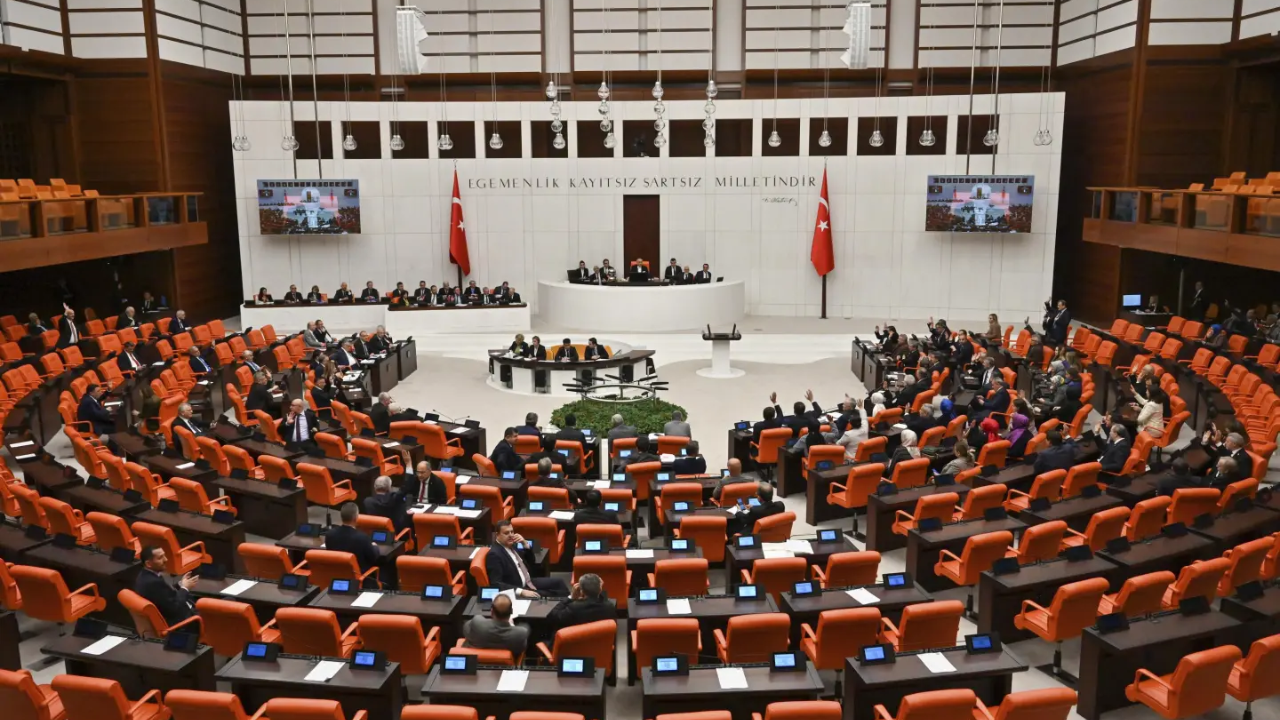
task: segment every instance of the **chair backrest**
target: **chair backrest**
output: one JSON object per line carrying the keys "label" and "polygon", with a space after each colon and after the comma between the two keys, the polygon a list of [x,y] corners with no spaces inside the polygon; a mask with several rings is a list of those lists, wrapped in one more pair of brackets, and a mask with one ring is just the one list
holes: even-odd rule
{"label": "chair backrest", "polygon": [[1005,696],[995,715],[995,720],[1067,720],[1077,701],[1077,691],[1063,687],[1054,687],[1011,693]]}
{"label": "chair backrest", "polygon": [[[559,546],[563,541],[562,535],[558,528],[558,522],[554,518],[548,517],[529,516],[512,518],[513,529],[522,536],[534,540],[537,546],[541,548],[547,548],[555,557],[559,557]],[[621,546],[620,542],[613,546]],[[529,488],[530,492],[536,488]]]}
{"label": "chair backrest", "polygon": [[29,673],[6,670],[0,670],[0,706],[4,707],[6,717],[12,720],[58,720],[52,716],[51,706]]}
{"label": "chair backrest", "polygon": [[245,566],[246,573],[250,576],[275,581],[279,581],[285,574],[293,573],[293,565],[286,549],[278,546],[252,543],[241,543],[236,549]]}
{"label": "chair backrest", "polygon": [[662,655],[676,654],[685,656],[691,664],[696,664],[699,656],[700,636],[699,621],[693,618],[639,619],[635,627],[635,644],[633,651],[636,657],[636,666],[640,668],[649,667],[655,657]]}
{"label": "chair backrest", "polygon": [[[300,462],[295,466],[305,489],[308,503],[329,506],[334,505],[336,501],[333,481],[328,468],[323,466]],[[268,455],[259,457],[264,463]]]}
{"label": "chair backrest", "polygon": [[489,547],[481,547],[473,556],[468,570],[478,587],[489,586],[489,580],[486,567],[487,555],[489,551]]}
{"label": "chair backrest", "polygon": [[174,720],[248,720],[238,696],[231,693],[225,693],[178,689],[169,691],[164,697],[164,702],[173,714]]}
{"label": "chair backrest", "polygon": [[766,707],[765,720],[839,720],[842,716],[842,707],[840,703],[835,701],[805,700],[801,701],[790,701],[772,702]]}
{"label": "chair backrest", "polygon": [[691,540],[695,546],[701,549],[704,557],[711,562],[718,563],[724,561],[727,538],[727,518],[723,516],[701,515],[689,515],[682,518],[677,533],[679,537]]}
{"label": "chair backrest", "polygon": [[1085,628],[1095,624],[1100,601],[1110,585],[1107,579],[1095,577],[1063,585],[1058,588],[1049,610],[1049,631],[1052,638],[1059,641],[1080,636]]}
{"label": "chair backrest", "polygon": [[1170,717],[1190,717],[1207,713],[1218,708],[1224,703],[1228,679],[1235,663],[1242,659],[1242,652],[1235,645],[1225,645],[1183,656],[1170,679],[1171,690],[1168,695]]}
{"label": "chair backrest", "polygon": [[974,713],[976,694],[970,689],[951,689],[920,692],[905,696],[899,705],[896,720],[953,720],[961,718],[971,718]]}
{"label": "chair backrest", "polygon": [[208,505],[209,501],[203,485],[198,482],[175,477],[170,480],[169,486],[174,490],[177,501],[183,510],[193,513],[205,515],[212,515],[212,509]]}
{"label": "chair backrest", "polygon": [[1074,466],[1068,470],[1062,489],[1062,497],[1069,498],[1079,495],[1085,487],[1097,485],[1099,474],[1102,469],[1101,462],[1092,462]]}
{"label": "chair backrest", "polygon": [[[572,508],[568,489],[551,487],[531,487],[527,488],[527,497],[529,501],[542,501],[547,508],[568,510]],[[699,491],[702,486],[698,485]]]}
{"label": "chair backrest", "polygon": [[296,654],[315,655],[326,657],[343,657],[341,635],[336,615],[332,611],[311,608],[281,607],[275,613],[276,624],[280,631],[284,652]]}
{"label": "chair backrest", "polygon": [[[263,705],[263,715],[272,720],[345,720],[344,712],[340,703],[335,700],[284,698],[272,698]],[[361,710],[352,720],[358,720],[365,715]]]}
{"label": "chair backrest", "polygon": [[1174,491],[1171,503],[1168,508],[1166,524],[1178,523],[1191,524],[1195,517],[1206,513],[1215,514],[1221,492],[1212,488],[1181,488]]}
{"label": "chair backrest", "polygon": [[168,632],[168,624],[156,606],[151,602],[129,589],[123,589],[117,594],[117,599],[130,615],[137,631],[143,638],[158,639],[163,638]]}
{"label": "chair backrest", "polygon": [[860,442],[855,452],[854,463],[863,463],[870,462],[874,454],[886,454],[888,438],[882,436],[867,439]]}
{"label": "chair backrest", "polygon": [[1121,506],[1095,513],[1090,519],[1085,531],[1086,542],[1094,552],[1104,549],[1108,542],[1121,536],[1124,532],[1124,526],[1130,517],[1130,511],[1127,507]]}
{"label": "chair backrest", "polygon": [[360,570],[354,553],[326,550],[310,550],[304,555],[310,572],[311,583],[317,586],[327,588],[333,579],[340,579],[357,580],[360,575]]}
{"label": "chair backrest", "polygon": [[654,586],[665,590],[669,596],[699,596],[707,594],[708,584],[709,562],[704,558],[678,558],[661,560],[655,563]]}
{"label": "chair backrest", "polygon": [[825,571],[827,587],[841,587],[872,584],[879,578],[878,570],[881,559],[880,553],[875,551],[850,551],[835,553],[829,556]]}
{"label": "chair backrest", "polygon": [[761,542],[784,542],[790,538],[793,526],[797,516],[794,512],[789,511],[764,517],[756,521],[753,531],[759,538]]}
{"label": "chair backrest", "polygon": [[1243,691],[1243,699],[1247,701],[1257,700],[1275,694],[1275,678],[1280,677],[1280,635],[1272,635],[1253,642],[1247,657],[1236,665],[1239,675],[1239,689]]}
{"label": "chair backrest", "polygon": [[461,528],[457,517],[449,515],[439,515],[432,513],[419,513],[412,516],[414,529],[418,547],[428,547],[433,537],[438,535],[452,537],[455,541],[461,538]]}
{"label": "chair backrest", "polygon": [[966,494],[962,507],[960,520],[970,520],[982,518],[987,510],[1002,506],[1008,489],[1002,484],[993,484],[976,488]]}
{"label": "chair backrest", "polygon": [[1127,538],[1132,543],[1158,534],[1165,523],[1166,511],[1172,503],[1172,499],[1166,496],[1160,496],[1138,502],[1134,507],[1128,522]]}
{"label": "chair backrest", "polygon": [[751,573],[752,578],[755,583],[763,586],[764,590],[774,597],[775,602],[780,602],[781,593],[790,591],[796,582],[803,581],[806,577],[809,565],[804,557],[791,557],[789,558],[764,558],[755,561]]}
{"label": "chair backrest", "polygon": [[1000,440],[986,443],[981,447],[977,460],[978,466],[983,467],[991,465],[1001,468],[1005,466],[1009,449],[1012,444],[1006,440]]}
{"label": "chair backrest", "polygon": [[853,608],[823,611],[819,615],[816,631],[816,655],[813,659],[818,670],[843,669],[844,658],[857,656],[863,646],[878,644],[877,638],[881,623],[881,613],[876,607],[864,608]]}
{"label": "chair backrest", "polygon": [[573,560],[573,578],[575,583],[583,574],[594,573],[601,578],[605,592],[617,602],[618,609],[626,608],[629,590],[625,557],[620,555],[576,555]]}
{"label": "chair backrest", "polygon": [[964,611],[964,604],[957,600],[946,600],[910,605],[904,608],[899,626],[900,631],[898,652],[917,650],[954,647],[958,631],[960,619]]}
{"label": "chair backrest", "polygon": [[1066,521],[1057,520],[1030,526],[1023,533],[1019,542],[1018,553],[1019,564],[1029,564],[1053,559],[1057,557],[1060,545],[1067,529]]}
{"label": "chair backrest", "polygon": [[402,555],[396,558],[396,567],[400,590],[409,592],[420,593],[424,587],[431,585],[438,585],[449,589],[453,584],[453,577],[448,560],[443,558],[411,555]]}
{"label": "chair backrest", "polygon": [[725,661],[729,663],[756,662],[768,660],[774,652],[782,652],[788,650],[790,639],[790,616],[784,613],[763,613],[759,614],[734,616],[729,619],[726,634],[727,648]]}
{"label": "chair backrest", "polygon": [[1168,604],[1175,606],[1183,600],[1195,597],[1205,597],[1211,604],[1217,595],[1217,588],[1226,572],[1230,569],[1231,561],[1225,558],[1220,557],[1192,563],[1182,569],[1177,580],[1171,587]]}
{"label": "chair backrest", "polygon": [[401,712],[401,720],[480,720],[477,711],[471,707],[432,704],[430,705],[406,705]]}
{"label": "chair backrest", "polygon": [[259,620],[250,604],[216,598],[200,598],[195,603],[196,610],[201,619],[202,631],[202,642],[212,647],[215,654],[230,657],[242,652],[248,642],[260,640],[262,635]]}
{"label": "chair backrest", "polygon": [[98,547],[105,552],[109,552],[117,547],[127,547],[136,552],[140,551],[140,546],[125,520],[117,515],[98,512],[90,512],[85,515],[85,519],[93,529]]}
{"label": "chair backrest", "polygon": [[757,462],[765,464],[778,463],[778,452],[792,436],[791,428],[772,428],[762,431],[757,456]]}
{"label": "chair backrest", "polygon": [[1230,566],[1223,576],[1218,589],[1218,595],[1226,597],[1231,594],[1239,585],[1260,579],[1263,561],[1276,542],[1273,537],[1268,536],[1247,542],[1237,546],[1229,551]]}
{"label": "chair backrest", "polygon": [[602,620],[574,626],[562,628],[556,632],[553,649],[553,659],[558,664],[560,657],[594,657],[596,666],[605,669],[607,674],[612,671],[614,661],[617,626],[616,620]]}
{"label": "chair backrest", "polygon": [[900,489],[916,487],[926,484],[928,480],[928,472],[931,462],[928,458],[922,457],[913,459],[901,461],[895,464],[892,475],[892,482]]}
{"label": "chair backrest", "polygon": [[1012,533],[1005,531],[998,531],[971,536],[966,542],[961,554],[960,567],[962,584],[967,585],[976,583],[980,574],[990,569],[998,559],[1004,556],[1013,541]]}
{"label": "chair backrest", "polygon": [[818,466],[818,464],[825,461],[830,463],[834,466],[841,466],[844,462],[845,447],[838,445],[815,445],[810,448],[804,463],[804,468],[805,472]]}
{"label": "chair backrest", "polygon": [[51,687],[58,695],[67,718],[74,720],[97,718],[101,720],[125,720],[131,716],[128,708],[130,704],[118,682],[114,680],[73,675],[59,675],[52,678]]}
{"label": "chair backrest", "polygon": [[1160,611],[1165,591],[1176,579],[1171,571],[1158,571],[1129,578],[1124,583],[1114,600],[1114,612],[1122,612],[1128,617],[1136,617]]}
{"label": "chair backrest", "polygon": [[359,618],[358,633],[364,649],[377,652],[383,652],[389,661],[400,663],[402,673],[419,675],[427,673],[430,669],[427,663],[428,659],[424,651],[425,636],[419,618],[409,615],[365,614]]}
{"label": "chair backrest", "polygon": [[950,522],[954,512],[954,507],[959,501],[959,493],[935,493],[924,496],[918,499],[914,512],[915,523],[917,526],[927,519],[937,519],[944,524]]}

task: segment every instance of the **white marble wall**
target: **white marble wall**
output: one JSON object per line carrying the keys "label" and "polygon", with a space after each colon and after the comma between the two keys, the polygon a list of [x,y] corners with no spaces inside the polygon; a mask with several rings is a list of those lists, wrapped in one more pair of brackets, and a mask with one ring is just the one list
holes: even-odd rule
{"label": "white marble wall", "polygon": [[[457,160],[474,278],[482,285],[508,280],[536,305],[536,281],[559,279],[581,259],[622,264],[624,194],[661,195],[662,265],[672,256],[694,267],[710,262],[714,274],[747,280],[748,313],[779,316],[818,316],[822,284],[808,261],[819,188],[798,189],[715,187],[720,176],[816,176],[827,166],[837,265],[828,282],[830,315],[839,317],[939,317],[977,319],[994,310],[1009,320],[1037,312],[1052,282],[1064,97],[1057,93],[1045,102],[1056,142],[1047,148],[1034,146],[1041,95],[1001,96],[1001,154],[973,157],[968,172],[1035,175],[1034,233],[1022,235],[924,233],[926,176],[966,171],[964,154],[956,154],[956,138],[949,132],[946,156],[906,156],[906,132],[899,134],[896,157],[783,157],[670,158],[608,158],[577,158],[573,123],[568,123],[569,159],[531,159],[528,122],[550,122],[546,103],[505,103],[497,106],[498,119],[524,119],[524,159]],[[295,161],[280,149],[282,104],[252,101],[243,108],[252,150],[235,154],[244,290],[247,296],[265,284],[279,297],[290,283],[332,292],[342,280],[357,288],[370,279],[384,292],[401,279],[409,287],[456,277],[447,252],[453,161],[444,160],[325,160],[324,178],[356,178],[361,182],[363,235],[343,237],[264,237],[257,234],[256,179],[295,178],[318,177],[317,161]],[[753,118],[758,143],[773,112],[773,101],[721,101],[718,118]],[[468,188],[468,180],[555,177],[560,188],[501,190]],[[777,116],[802,118],[801,149],[808,152],[808,117],[823,115],[823,101],[779,101]],[[905,132],[907,116],[926,114],[926,98],[881,99],[878,113],[897,116]],[[352,120],[381,120],[383,157],[388,159],[390,104],[353,104]],[[830,100],[829,116],[873,115],[874,99]],[[929,114],[954,116],[968,112],[968,97],[954,96],[928,100]],[[636,178],[633,188],[567,188],[569,178]],[[399,119],[436,121],[439,104],[399,104]],[[452,103],[450,120],[491,119],[493,106]],[[645,189],[645,180],[673,176],[702,178],[698,188]],[[614,118],[652,119],[652,103],[614,103]],[[672,102],[667,115],[675,119],[702,118],[702,103]],[[598,119],[595,104],[565,104],[565,119]],[[320,104],[321,120],[343,117],[341,104]],[[978,97],[973,112],[989,112],[990,97]],[[297,104],[298,119],[311,119],[311,103]],[[334,122],[334,146],[340,155],[339,123]]]}

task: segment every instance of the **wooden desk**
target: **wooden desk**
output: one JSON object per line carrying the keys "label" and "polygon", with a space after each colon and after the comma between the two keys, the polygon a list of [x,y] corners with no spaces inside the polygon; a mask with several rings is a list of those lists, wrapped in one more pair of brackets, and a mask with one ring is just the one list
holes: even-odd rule
{"label": "wooden desk", "polygon": [[26,537],[24,529],[14,521],[0,518],[0,558],[8,562],[17,562],[22,554],[33,548],[50,543],[51,539],[39,540],[32,540]]}
{"label": "wooden desk", "polygon": [[258,462],[260,457],[265,455],[288,461],[291,465],[297,462],[310,462],[306,457],[306,453],[301,451],[289,449],[282,445],[264,440],[256,440],[251,437],[238,437],[228,443],[242,449]]}
{"label": "wooden desk", "polygon": [[1098,557],[1104,558],[1120,566],[1121,572],[1114,580],[1121,583],[1131,577],[1167,569],[1177,575],[1181,569],[1196,560],[1206,559],[1220,555],[1220,551],[1215,550],[1216,544],[1208,538],[1193,533],[1189,533],[1181,538],[1168,538],[1159,536],[1148,542],[1134,544],[1127,552],[1113,554],[1104,550],[1097,553]]}
{"label": "wooden desk", "polygon": [[371,379],[370,394],[375,396],[393,389],[400,381],[400,361],[398,353],[387,352],[360,362],[361,368],[367,371]]}
{"label": "wooden desk", "polygon": [[307,521],[307,503],[305,489],[300,486],[292,490],[284,490],[274,483],[251,479],[238,479],[226,477],[218,477],[210,485],[230,497],[238,512],[237,518],[244,526],[247,533],[279,539],[295,531],[297,527]]}
{"label": "wooden desk", "polygon": [[804,443],[797,442],[793,445],[779,449],[775,475],[776,487],[776,495],[781,498],[805,492],[806,481],[802,473],[804,458]]}
{"label": "wooden desk", "polygon": [[[459,439],[463,449],[463,454],[450,460],[448,464],[456,468],[463,468],[475,471],[479,470],[471,456],[475,454],[488,455],[487,434],[485,427],[469,428],[463,423],[455,423],[441,420],[436,422],[444,431],[447,439]],[[442,466],[441,460],[432,460],[432,466],[438,468]],[[598,452],[593,460],[599,466],[599,456]],[[592,450],[589,440],[584,450]]]}
{"label": "wooden desk", "polygon": [[[765,557],[763,549],[759,547],[745,549],[736,547],[731,539],[725,553],[725,565],[727,576],[727,587],[731,589],[741,583],[740,570],[752,570],[755,562]],[[859,550],[848,536],[842,535],[837,542],[819,542],[815,539],[808,540],[812,549],[811,554],[795,553],[795,557],[803,557],[809,565],[815,565],[824,568],[831,555],[842,552],[854,552]],[[806,538],[792,537],[796,540],[803,540]]]}
{"label": "wooden desk", "polygon": [[960,556],[967,541],[974,536],[993,532],[1010,531],[1016,536],[1027,527],[1021,520],[1007,517],[1000,520],[991,521],[981,520],[950,523],[935,531],[923,533],[916,529],[909,531],[907,538],[906,568],[915,582],[932,592],[956,588],[954,583],[937,575],[934,568],[944,549]]}
{"label": "wooden desk", "polygon": [[814,470],[809,473],[806,494],[805,522],[812,526],[828,520],[850,517],[854,515],[855,511],[829,503],[827,499],[832,482],[845,484],[854,464],[845,464],[826,470]]}
{"label": "wooden desk", "polygon": [[1023,600],[1030,600],[1049,608],[1058,586],[1094,577],[1108,578],[1114,588],[1119,584],[1112,579],[1118,573],[1118,566],[1099,556],[1089,560],[1073,562],[1058,560],[1024,566],[1016,573],[997,576],[988,571],[981,574],[977,589],[978,633],[998,632],[1003,642],[1012,642],[1036,637],[1033,633],[1015,628],[1014,617],[1021,611]]}
{"label": "wooden desk", "polygon": [[22,669],[22,664],[19,646],[21,639],[17,615],[14,611],[2,611],[0,615],[0,669],[16,672]]}
{"label": "wooden desk", "polygon": [[1221,598],[1220,607],[1222,612],[1246,624],[1247,642],[1251,642],[1280,632],[1280,587],[1273,586],[1266,589],[1262,597],[1245,603],[1236,596]]}
{"label": "wooden desk", "polygon": [[274,697],[302,697],[335,700],[341,703],[345,716],[351,718],[360,710],[367,710],[370,720],[398,720],[402,703],[402,678],[399,663],[389,662],[383,671],[341,669],[326,683],[309,682],[303,679],[316,665],[315,659],[307,657],[281,655],[276,663],[244,662],[238,655],[216,672],[217,680],[230,683],[232,693],[238,696],[245,707],[258,707]]}
{"label": "wooden desk", "polygon": [[402,381],[415,371],[418,366],[416,341],[411,338],[409,340],[396,343],[395,352],[397,359],[397,378]]}
{"label": "wooden desk", "polygon": [[140,462],[151,471],[158,474],[165,480],[177,477],[201,483],[208,490],[212,481],[218,476],[213,469],[203,469],[194,463],[182,457],[175,458],[160,454],[143,457]]}
{"label": "wooden desk", "polygon": [[[650,529],[651,537],[654,529],[660,526],[657,513],[657,506],[653,499],[660,497],[662,487],[671,482],[691,483],[696,481],[702,485],[702,499],[703,507],[716,508],[711,502],[715,485],[720,477],[704,476],[693,478],[683,478],[676,480],[673,473],[669,482],[659,483],[655,477],[649,481],[649,493],[650,499],[647,503],[646,516],[646,527]],[[628,480],[620,483],[614,483],[609,487],[620,487],[632,489],[634,495],[634,482]],[[670,526],[671,513],[664,510],[664,516]],[[661,472],[670,472],[671,466],[666,464]],[[678,527],[677,521],[674,527]]]}
{"label": "wooden desk", "polygon": [[[403,554],[405,549],[405,542],[401,540],[393,543],[375,543],[379,552],[378,577],[384,588],[393,589],[398,587],[395,563],[396,558]],[[315,537],[303,536],[293,532],[277,541],[274,545],[287,549],[294,564],[302,562],[307,551],[324,549],[325,538],[323,530],[320,535]]]}
{"label": "wooden desk", "polygon": [[[481,513],[476,517],[456,516],[461,530],[472,529],[475,543],[481,545],[489,545],[493,539],[492,526],[492,510],[486,505],[481,508]],[[412,524],[412,515],[422,512],[433,511],[439,505],[417,505],[411,507],[409,511]],[[421,539],[430,542],[429,538]],[[423,545],[421,541],[417,545]]]}
{"label": "wooden desk", "polygon": [[1065,521],[1071,529],[1081,532],[1085,531],[1092,516],[1107,509],[1123,506],[1123,500],[1105,493],[1093,498],[1078,496],[1053,503],[1049,509],[1037,512],[1028,510],[1018,513],[1018,518],[1028,525],[1035,525],[1058,520]]}
{"label": "wooden desk", "polygon": [[980,474],[972,478],[973,487],[981,487],[989,485],[1003,485],[1008,489],[1013,489],[1025,492],[1029,491],[1036,475],[1033,464],[1018,462],[1006,466],[990,477],[985,477]]}
{"label": "wooden desk", "polygon": [[449,595],[440,599],[425,599],[418,593],[402,593],[382,590],[381,596],[374,606],[369,608],[352,607],[352,603],[360,596],[361,592],[354,592],[349,595],[333,595],[325,588],[308,602],[308,607],[333,611],[338,616],[339,622],[344,628],[350,623],[357,621],[361,615],[372,614],[405,615],[418,618],[423,628],[424,636],[433,627],[440,627],[443,647],[452,647],[459,634],[466,597]]}
{"label": "wooden desk", "polygon": [[[691,618],[698,619],[704,657],[713,662],[716,657],[714,629],[725,631],[730,618],[750,614],[776,613],[780,610],[772,597],[766,593],[763,599],[752,601],[738,601],[733,595],[702,596],[689,599],[691,613],[676,615],[668,612],[666,603],[640,604],[632,600],[628,606],[626,642],[630,651],[630,631],[635,630],[640,619],[664,619]],[[639,676],[634,667],[635,653],[628,651],[627,655],[629,683]]]}
{"label": "wooden desk", "polygon": [[[632,589],[645,588],[649,587],[647,575],[655,572],[656,564],[661,561],[672,559],[703,558],[703,552],[701,548],[695,548],[693,552],[678,552],[672,553],[668,548],[635,548],[625,549],[620,548],[610,550],[609,555],[626,555],[626,568],[633,573],[631,585]],[[647,554],[647,557],[634,556],[638,554]]]}
{"label": "wooden desk", "polygon": [[242,579],[252,579],[245,576],[228,575],[225,580],[214,580],[199,578],[195,587],[189,592],[197,598],[206,597],[244,603],[252,606],[259,620],[264,624],[273,618],[276,610],[281,607],[302,607],[321,592],[321,588],[311,586],[301,591],[284,589],[278,583],[267,580],[256,579],[256,584],[238,595],[226,595],[222,591]]}
{"label": "wooden desk", "polygon": [[144,509],[150,505],[144,500],[136,502],[124,499],[124,494],[106,486],[96,489],[83,484],[69,486],[60,492],[58,498],[85,513],[96,511],[119,516],[126,516]]}
{"label": "wooden desk", "polygon": [[215,692],[214,671],[214,655],[212,647],[201,645],[195,653],[165,651],[163,641],[136,639],[127,640],[101,655],[84,654],[83,649],[95,643],[94,639],[67,635],[58,638],[41,648],[41,653],[65,660],[67,674],[113,679],[121,683],[127,697],[136,698],[155,688],[166,694],[174,688]]}
{"label": "wooden desk", "polygon": [[593,678],[561,678],[553,668],[531,668],[523,690],[517,693],[497,692],[498,683],[504,671],[500,669],[482,668],[474,676],[441,674],[438,664],[428,676],[422,690],[423,696],[431,703],[468,706],[475,708],[481,717],[493,717],[499,720],[506,720],[512,713],[535,708],[539,711],[554,712],[570,712],[583,715],[588,720],[606,720],[605,669],[597,668]]}
{"label": "wooden desk", "polygon": [[844,720],[860,720],[873,717],[875,704],[883,704],[890,713],[896,714],[903,697],[922,691],[963,688],[973,690],[988,707],[997,707],[1012,690],[1012,674],[1029,670],[1028,666],[1007,650],[997,653],[969,655],[963,647],[942,651],[957,672],[932,674],[916,656],[898,656],[894,664],[863,666],[851,658],[845,660],[845,694],[843,700]]}
{"label": "wooden desk", "polygon": [[83,480],[71,469],[53,460],[52,456],[44,456],[37,454],[29,461],[17,461],[17,466],[22,472],[26,484],[38,490],[41,494],[59,498],[62,491],[77,485],[83,485]]}
{"label": "wooden desk", "polygon": [[184,511],[164,512],[146,505],[142,510],[131,513],[133,519],[169,527],[173,530],[181,547],[197,541],[204,543],[205,551],[211,556],[214,563],[222,565],[230,572],[242,573],[244,569],[243,561],[237,551],[238,546],[246,541],[246,525],[238,520],[228,525],[214,522],[211,517]]}
{"label": "wooden desk", "polygon": [[1207,528],[1191,528],[1191,532],[1208,538],[1215,542],[1219,552],[1249,541],[1270,535],[1280,530],[1280,512],[1266,506],[1255,506],[1243,512],[1230,512],[1217,517],[1213,525]]}
{"label": "wooden desk", "polygon": [[883,553],[888,551],[906,547],[908,538],[893,533],[892,528],[898,509],[913,513],[919,498],[941,492],[954,492],[960,495],[959,503],[963,504],[965,497],[971,488],[960,483],[951,486],[941,487],[926,485],[899,491],[892,495],[884,496],[872,495],[868,498],[867,513],[866,549]]}
{"label": "wooden desk", "polygon": [[692,667],[686,677],[654,677],[651,668],[641,669],[642,697],[642,718],[654,718],[661,714],[697,712],[711,710],[729,710],[735,720],[750,720],[753,712],[762,714],[769,703],[783,701],[816,700],[823,687],[822,681],[812,664],[806,661],[805,672],[772,673],[768,666],[749,666],[743,668],[749,688],[729,691],[722,690],[714,667]]}
{"label": "wooden desk", "polygon": [[120,431],[107,435],[108,446],[114,445],[128,459],[135,462],[141,462],[142,458],[161,453],[164,449],[162,443],[155,438],[126,431]]}
{"label": "wooden desk", "polygon": [[1128,630],[1101,635],[1093,628],[1086,628],[1082,636],[1079,675],[1077,713],[1087,720],[1097,720],[1105,712],[1130,705],[1125,695],[1124,688],[1133,682],[1136,670],[1143,668],[1157,675],[1173,672],[1182,657],[1191,653],[1223,645],[1241,642],[1243,626],[1239,621],[1221,612],[1213,612],[1187,617],[1177,615],[1165,616],[1157,621],[1133,620]]}
{"label": "wooden desk", "polygon": [[727,458],[735,458],[739,460],[744,471],[755,469],[755,462],[751,452],[750,444],[753,437],[752,429],[740,430],[731,427],[728,431],[728,439]]}
{"label": "wooden desk", "polygon": [[100,617],[108,622],[130,628],[134,627],[133,619],[117,599],[118,592],[125,589],[133,590],[136,578],[142,567],[141,562],[119,563],[111,561],[109,555],[81,547],[66,549],[55,547],[51,544],[42,544],[24,551],[18,561],[23,564],[30,564],[57,570],[62,576],[69,591],[90,583],[96,584],[100,595],[106,600],[106,608]]}
{"label": "wooden desk", "polygon": [[1159,481],[1173,475],[1171,470],[1155,473],[1148,473],[1132,479],[1125,487],[1118,487],[1115,483],[1109,484],[1106,493],[1119,499],[1126,505],[1133,508],[1138,502],[1154,497],[1157,493],[1157,486]]}
{"label": "wooden desk", "polygon": [[820,594],[806,597],[795,597],[791,592],[781,593],[780,609],[792,617],[792,632],[791,641],[793,649],[800,648],[801,634],[800,623],[807,623],[816,630],[819,616],[823,611],[872,607],[880,610],[882,617],[887,617],[897,624],[904,608],[910,605],[933,601],[933,597],[917,584],[906,588],[887,589],[879,585],[862,586],[865,590],[879,598],[880,602],[865,606],[851,597],[845,589],[824,590]]}

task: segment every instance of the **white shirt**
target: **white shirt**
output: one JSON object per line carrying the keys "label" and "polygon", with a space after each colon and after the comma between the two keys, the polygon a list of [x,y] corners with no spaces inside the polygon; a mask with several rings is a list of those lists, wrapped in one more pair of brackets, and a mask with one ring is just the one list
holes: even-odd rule
{"label": "white shirt", "polygon": [[358,364],[356,358],[349,352],[344,349],[343,354],[345,359],[344,362],[346,365],[353,366]]}
{"label": "white shirt", "polygon": [[301,442],[308,438],[308,428],[306,422],[305,411],[299,415],[295,424],[293,441]]}
{"label": "white shirt", "polygon": [[505,546],[503,547],[516,565],[520,574],[523,588],[531,588],[531,577],[523,561],[517,553],[509,547]]}

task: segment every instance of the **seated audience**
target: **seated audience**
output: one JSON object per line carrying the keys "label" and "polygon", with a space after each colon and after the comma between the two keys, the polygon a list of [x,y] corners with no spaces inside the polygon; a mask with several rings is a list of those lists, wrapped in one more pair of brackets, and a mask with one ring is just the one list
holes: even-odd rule
{"label": "seated audience", "polygon": [[464,646],[479,649],[509,650],[518,659],[526,650],[530,633],[529,626],[512,623],[512,602],[509,596],[499,595],[492,601],[488,617],[477,615],[468,620],[463,627]]}

